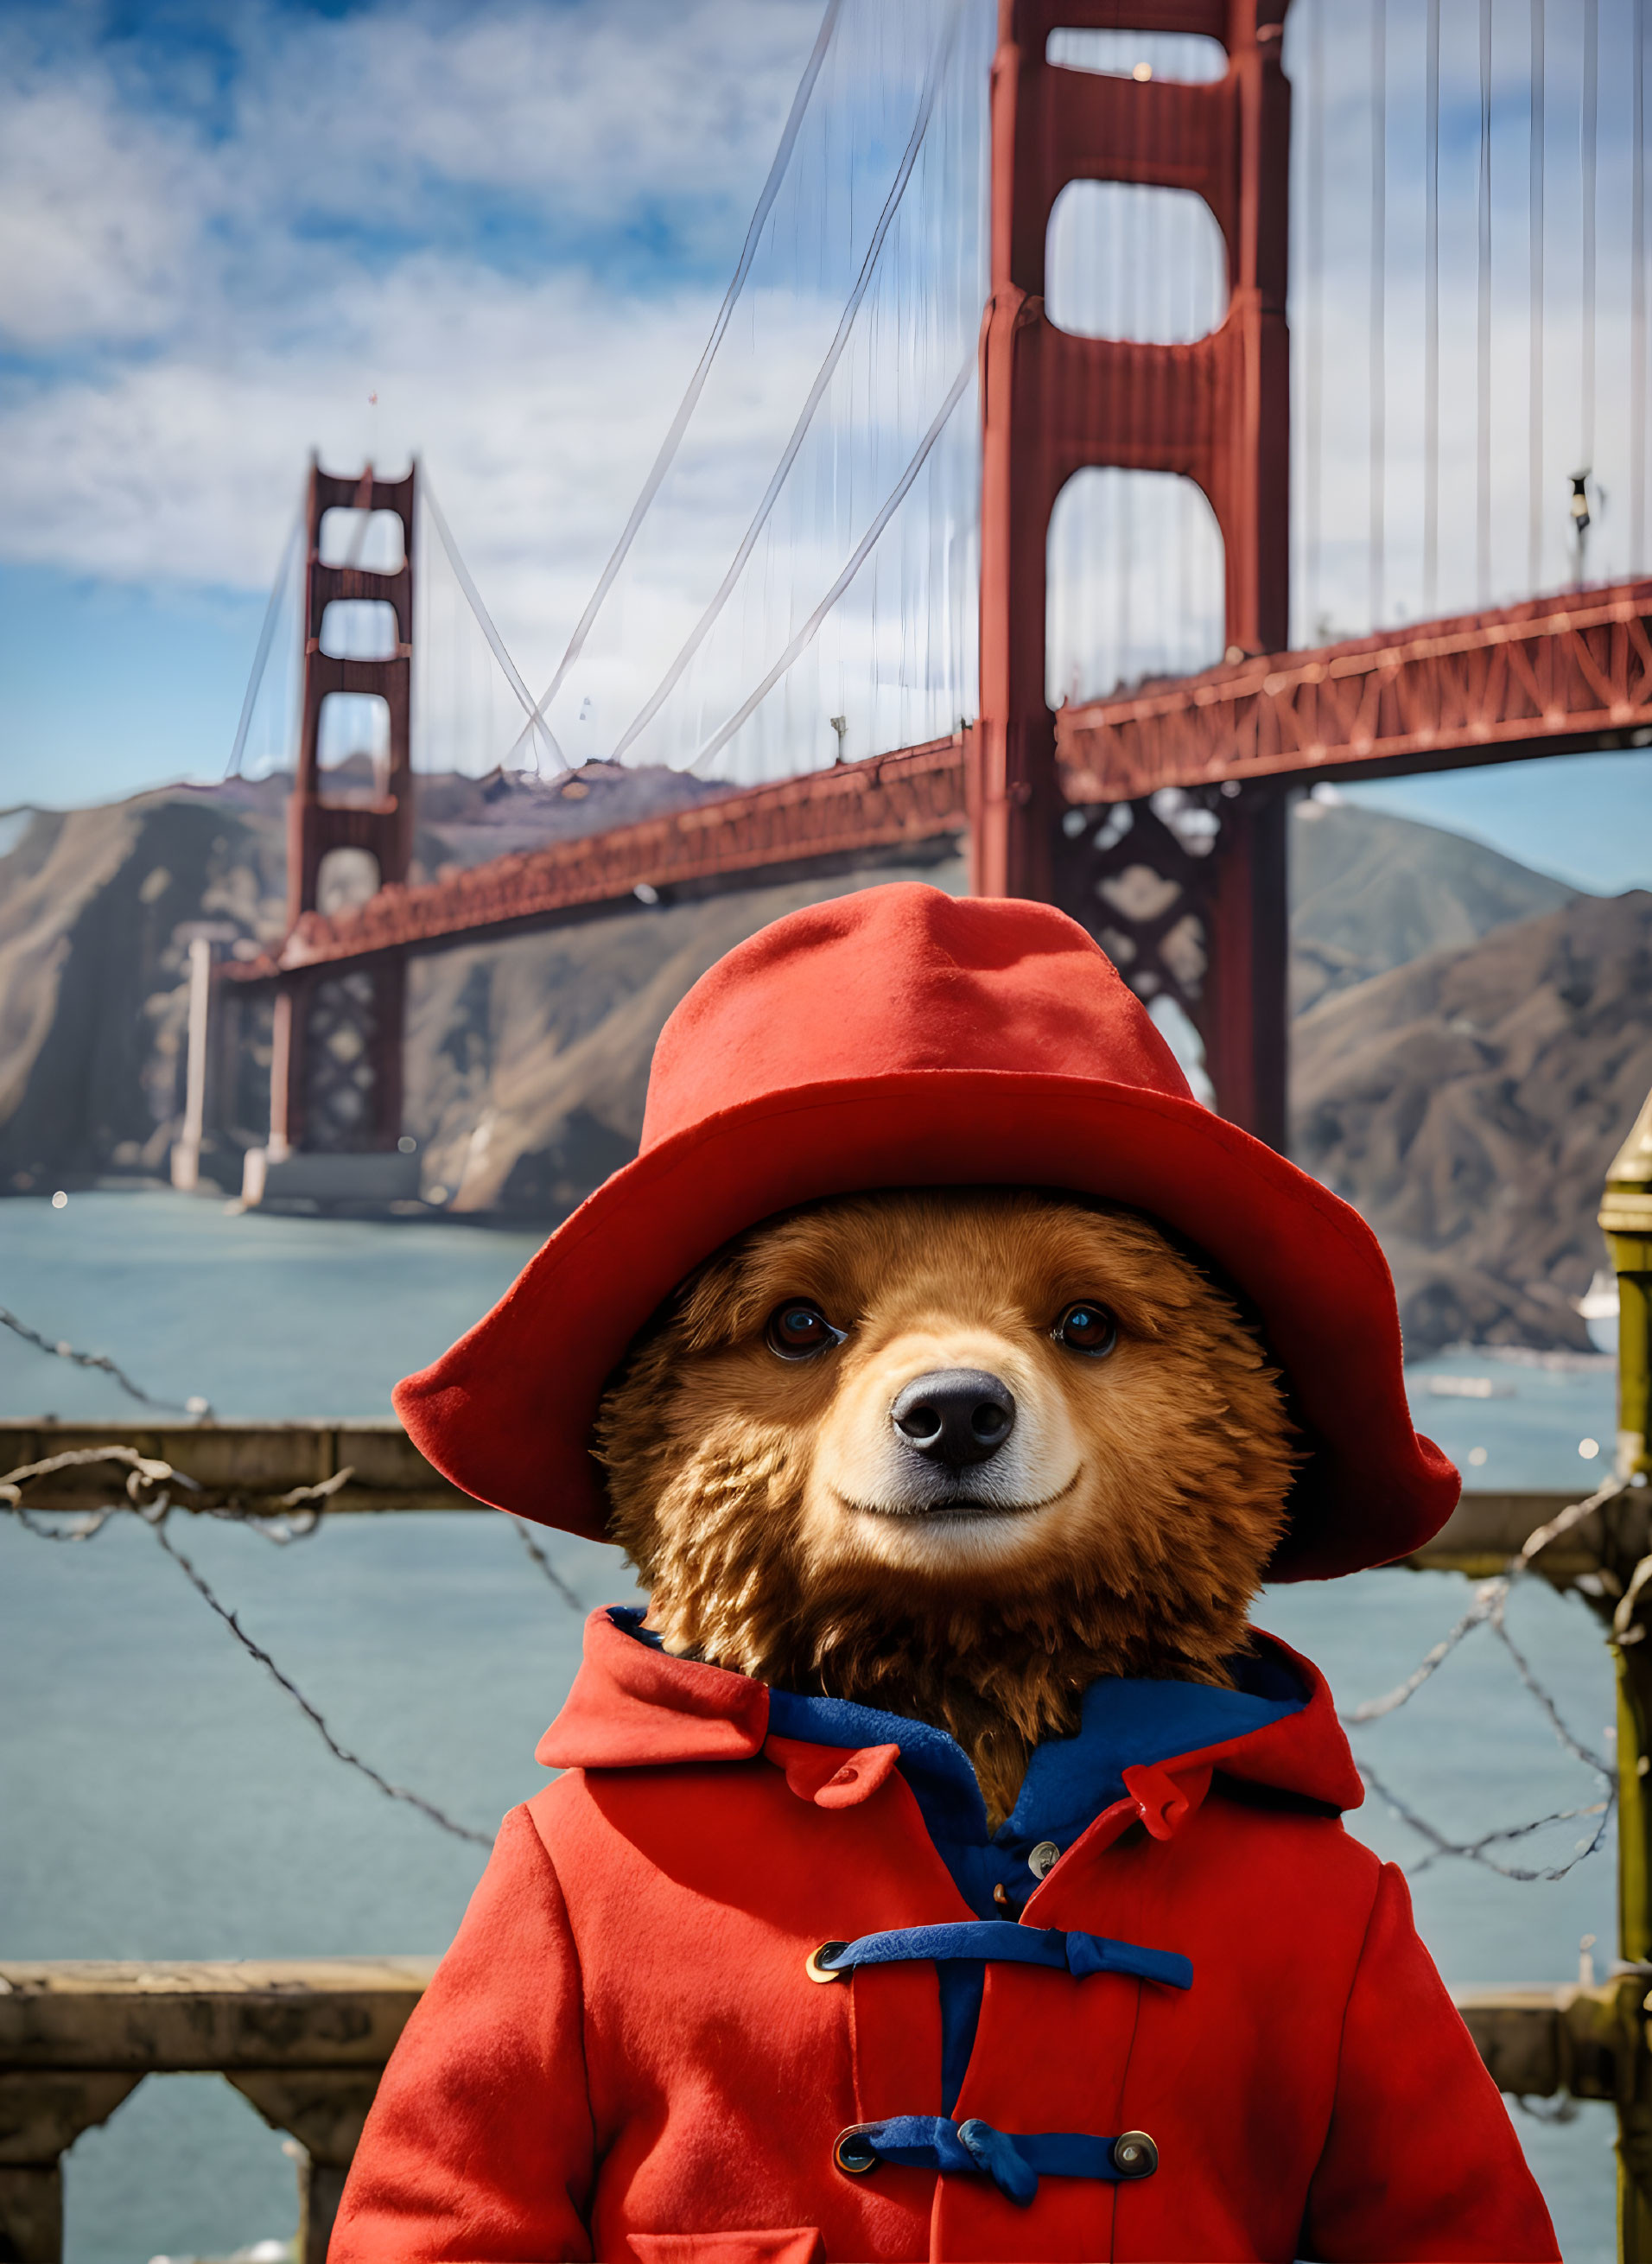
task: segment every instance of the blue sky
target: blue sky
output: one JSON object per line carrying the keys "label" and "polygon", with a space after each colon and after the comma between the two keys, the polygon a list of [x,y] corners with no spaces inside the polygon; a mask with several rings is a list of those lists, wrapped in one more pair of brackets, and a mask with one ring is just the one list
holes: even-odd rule
{"label": "blue sky", "polygon": [[[542,684],[638,486],[709,326],[819,19],[819,0],[412,0],[361,5],[248,0],[118,6],[0,0],[0,800],[79,803],[221,768],[308,448],[346,468],[369,452],[391,468],[420,449],[467,557],[529,680]],[[1652,756],[1518,766],[1360,790],[1390,808],[1468,831],[1585,886],[1652,885]]]}

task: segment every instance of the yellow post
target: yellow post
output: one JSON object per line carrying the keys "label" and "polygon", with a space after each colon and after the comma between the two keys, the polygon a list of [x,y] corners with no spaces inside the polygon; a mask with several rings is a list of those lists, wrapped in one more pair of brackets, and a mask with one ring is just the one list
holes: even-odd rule
{"label": "yellow post", "polygon": [[[1626,1978],[1619,1996],[1620,2045],[1618,2071],[1619,2253],[1624,2264],[1652,2264],[1652,2052],[1648,2051],[1647,2011],[1652,1956],[1652,1639],[1613,1644],[1618,1690],[1619,1956],[1641,1970]],[[1616,1474],[1626,1480],[1648,1479],[1652,1392],[1652,1095],[1609,1170],[1599,1219],[1618,1277],[1619,1301],[1619,1390]]]}

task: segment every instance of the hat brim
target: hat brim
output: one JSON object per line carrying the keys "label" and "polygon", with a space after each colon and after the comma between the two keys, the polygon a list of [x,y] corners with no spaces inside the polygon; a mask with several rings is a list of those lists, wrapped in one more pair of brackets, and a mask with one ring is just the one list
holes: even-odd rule
{"label": "hat brim", "polygon": [[397,1386],[394,1404],[411,1438],[432,1464],[472,1497],[518,1515],[598,1539],[605,1536],[606,1502],[589,1440],[601,1393],[633,1338],[672,1288],[720,1245],[767,1216],[830,1194],[916,1185],[1025,1185],[1089,1194],[1149,1212],[1206,1253],[1253,1305],[1315,1448],[1293,1491],[1290,1523],[1268,1577],[1286,1580],[1333,1577],[1406,1556],[1439,1529],[1459,1498],[1456,1469],[1410,1422],[1393,1281],[1376,1240],[1355,1211],[1272,1150],[1194,1101],[1088,1078],[944,1068],[800,1086],[715,1114],[648,1150],[607,1180],[549,1238],[497,1305],[438,1362]]}

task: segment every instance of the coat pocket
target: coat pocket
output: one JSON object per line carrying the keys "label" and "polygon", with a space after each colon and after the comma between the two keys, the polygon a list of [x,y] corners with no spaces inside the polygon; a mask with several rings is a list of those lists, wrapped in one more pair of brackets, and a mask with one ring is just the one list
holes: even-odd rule
{"label": "coat pocket", "polygon": [[635,2233],[628,2236],[628,2246],[642,2264],[826,2264],[825,2252],[818,2229],[808,2227],[775,2230],[735,2230],[687,2233]]}

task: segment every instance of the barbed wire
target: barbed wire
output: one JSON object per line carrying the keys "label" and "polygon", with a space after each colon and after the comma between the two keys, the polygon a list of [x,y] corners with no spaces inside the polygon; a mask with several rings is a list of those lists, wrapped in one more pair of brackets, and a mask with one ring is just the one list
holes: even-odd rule
{"label": "barbed wire", "polygon": [[171,1542],[165,1531],[163,1513],[151,1521],[156,1540],[207,1605],[225,1624],[246,1652],[257,1662],[306,1716],[336,1759],[360,1774],[388,1798],[409,1805],[449,1834],[474,1845],[490,1848],[493,1837],[463,1825],[429,1799],[386,1778],[377,1768],[339,1742],[321,1712],[277,1664],[272,1656],[244,1630],[235,1611],[222,1602],[189,1558]]}
{"label": "barbed wire", "polygon": [[[130,1447],[112,1445],[98,1448],[71,1450],[10,1470],[0,1481],[0,1506],[35,1536],[60,1541],[93,1538],[114,1515],[131,1511],[149,1527],[157,1543],[244,1651],[300,1709],[335,1758],[363,1776],[388,1798],[409,1805],[447,1833],[475,1845],[491,1847],[492,1837],[464,1825],[424,1796],[395,1783],[338,1739],[322,1713],[243,1626],[235,1612],[221,1601],[196,1565],[166,1535],[165,1521],[174,1507],[172,1487],[201,1491],[199,1482],[159,1458],[145,1457]],[[54,1528],[23,1502],[22,1489],[28,1483],[69,1468],[107,1462],[126,1469],[125,1499],[83,1514],[70,1527]],[[280,1498],[281,1506],[309,1512],[309,1522],[300,1530],[266,1531],[266,1537],[291,1541],[317,1530],[328,1500],[354,1475],[348,1465],[324,1482],[293,1489]],[[221,1516],[263,1531],[272,1523],[231,1506],[217,1505],[190,1513]]]}
{"label": "barbed wire", "polygon": [[106,1373],[128,1397],[141,1404],[164,1411],[199,1417],[211,1415],[210,1404],[203,1397],[192,1396],[181,1404],[156,1397],[139,1385],[108,1355],[86,1353],[64,1341],[50,1339],[7,1309],[0,1305],[0,1324],[22,1339],[48,1355],[67,1361],[83,1368]]}
{"label": "barbed wire", "polygon": [[[112,1517],[135,1509],[141,1515],[159,1488],[181,1488],[193,1494],[205,1491],[199,1481],[163,1460],[144,1456],[128,1446],[111,1444],[91,1448],[68,1450],[17,1469],[0,1479],[0,1507],[8,1508],[31,1534],[56,1542],[81,1542],[96,1536]],[[191,1506],[191,1513],[237,1523],[279,1546],[308,1536],[317,1529],[327,1502],[354,1477],[353,1465],[347,1465],[323,1481],[295,1487],[261,1507],[237,1503],[201,1503]],[[21,1488],[28,1482],[69,1469],[105,1463],[127,1469],[126,1499],[69,1516],[67,1525],[52,1525],[22,1502]]]}
{"label": "barbed wire", "polygon": [[1591,1496],[1571,1505],[1532,1534],[1498,1576],[1482,1584],[1469,1609],[1405,1680],[1380,1697],[1343,1712],[1339,1717],[1346,1726],[1361,1725],[1386,1716],[1408,1702],[1474,1628],[1487,1622],[1503,1606],[1514,1582],[1526,1572],[1544,1549],[1598,1509],[1630,1489],[1628,1479],[1610,1476]]}
{"label": "barbed wire", "polygon": [[512,1516],[511,1520],[527,1554],[561,1599],[583,1620],[586,1615],[586,1607],[583,1600],[555,1567],[520,1520]]}
{"label": "barbed wire", "polygon": [[[1412,1867],[1410,1876],[1417,1876],[1444,1855],[1477,1861],[1501,1876],[1523,1883],[1558,1881],[1598,1849],[1605,1837],[1616,1802],[1612,1795],[1588,1806],[1555,1811],[1519,1825],[1495,1829],[1471,1841],[1453,1841],[1395,1794],[1366,1762],[1355,1761],[1362,1780],[1407,1825],[1430,1842],[1431,1852]],[[1580,1843],[1566,1864],[1540,1869],[1524,1869],[1498,1863],[1484,1852],[1492,1847],[1518,1841],[1549,1826],[1587,1818],[1599,1818],[1591,1838]]]}
{"label": "barbed wire", "polygon": [[[1402,1822],[1428,1843],[1430,1852],[1410,1869],[1415,1876],[1445,1856],[1467,1860],[1519,1883],[1558,1880],[1598,1849],[1616,1805],[1616,1770],[1573,1731],[1507,1629],[1506,1606],[1514,1586],[1550,1543],[1627,1490],[1628,1481],[1613,1477],[1532,1534],[1500,1576],[1482,1584],[1469,1608],[1409,1676],[1382,1696],[1342,1712],[1344,1725],[1361,1728],[1389,1716],[1408,1702],[1476,1626],[1489,1625],[1507,1651],[1523,1684],[1545,1713],[1561,1746],[1600,1777],[1606,1790],[1603,1801],[1490,1831],[1472,1840],[1455,1840],[1414,1809],[1363,1760],[1355,1760],[1362,1779]],[[385,1796],[411,1806],[452,1835],[482,1847],[492,1843],[417,1793],[393,1782],[337,1738],[322,1712],[254,1638],[164,1530],[175,1488],[200,1494],[200,1483],[163,1459],[145,1456],[129,1446],[114,1445],[66,1451],[15,1469],[0,1478],[0,1506],[33,1535],[55,1542],[89,1540],[120,1513],[135,1513],[242,1647],[301,1710],[335,1758],[364,1776]],[[348,1465],[324,1481],[292,1489],[264,1509],[236,1503],[192,1503],[189,1513],[237,1522],[282,1546],[318,1531],[329,1501],[355,1474]],[[23,1487],[71,1467],[100,1464],[125,1469],[124,1498],[54,1523],[24,1503]],[[1536,1869],[1499,1862],[1489,1851],[1522,1840],[1554,1825],[1598,1817],[1595,1831],[1564,1865]],[[528,1556],[563,1603],[583,1618],[585,1604],[522,1521],[511,1520]],[[1638,1640],[1644,1631],[1630,1616],[1652,1577],[1652,1555],[1640,1564],[1614,1615],[1613,1635],[1620,1643]]]}
{"label": "barbed wire", "polygon": [[[1523,1883],[1552,1882],[1561,1878],[1601,1847],[1618,1804],[1617,1769],[1574,1732],[1506,1627],[1506,1608],[1516,1585],[1551,1543],[1629,1490],[1631,1480],[1612,1474],[1591,1495],[1569,1506],[1532,1534],[1499,1575],[1481,1584],[1468,1609],[1406,1678],[1381,1696],[1340,1713],[1344,1727],[1363,1727],[1387,1717],[1408,1703],[1476,1627],[1489,1625],[1507,1651],[1523,1685],[1542,1709],[1562,1747],[1599,1777],[1605,1790],[1602,1800],[1589,1806],[1560,1810],[1521,1825],[1496,1829],[1471,1840],[1455,1840],[1417,1811],[1356,1755],[1356,1767],[1363,1781],[1404,1824],[1429,1844],[1430,1852],[1409,1868],[1417,1876],[1445,1856],[1474,1861],[1502,1876]],[[1595,1830],[1563,1865],[1537,1869],[1499,1862],[1488,1850],[1523,1840],[1550,1826],[1590,1817],[1598,1818]],[[1630,1621],[1634,1604],[1652,1575],[1652,1555],[1641,1561],[1614,1614],[1613,1634],[1618,1642],[1640,1640],[1645,1629]]]}

